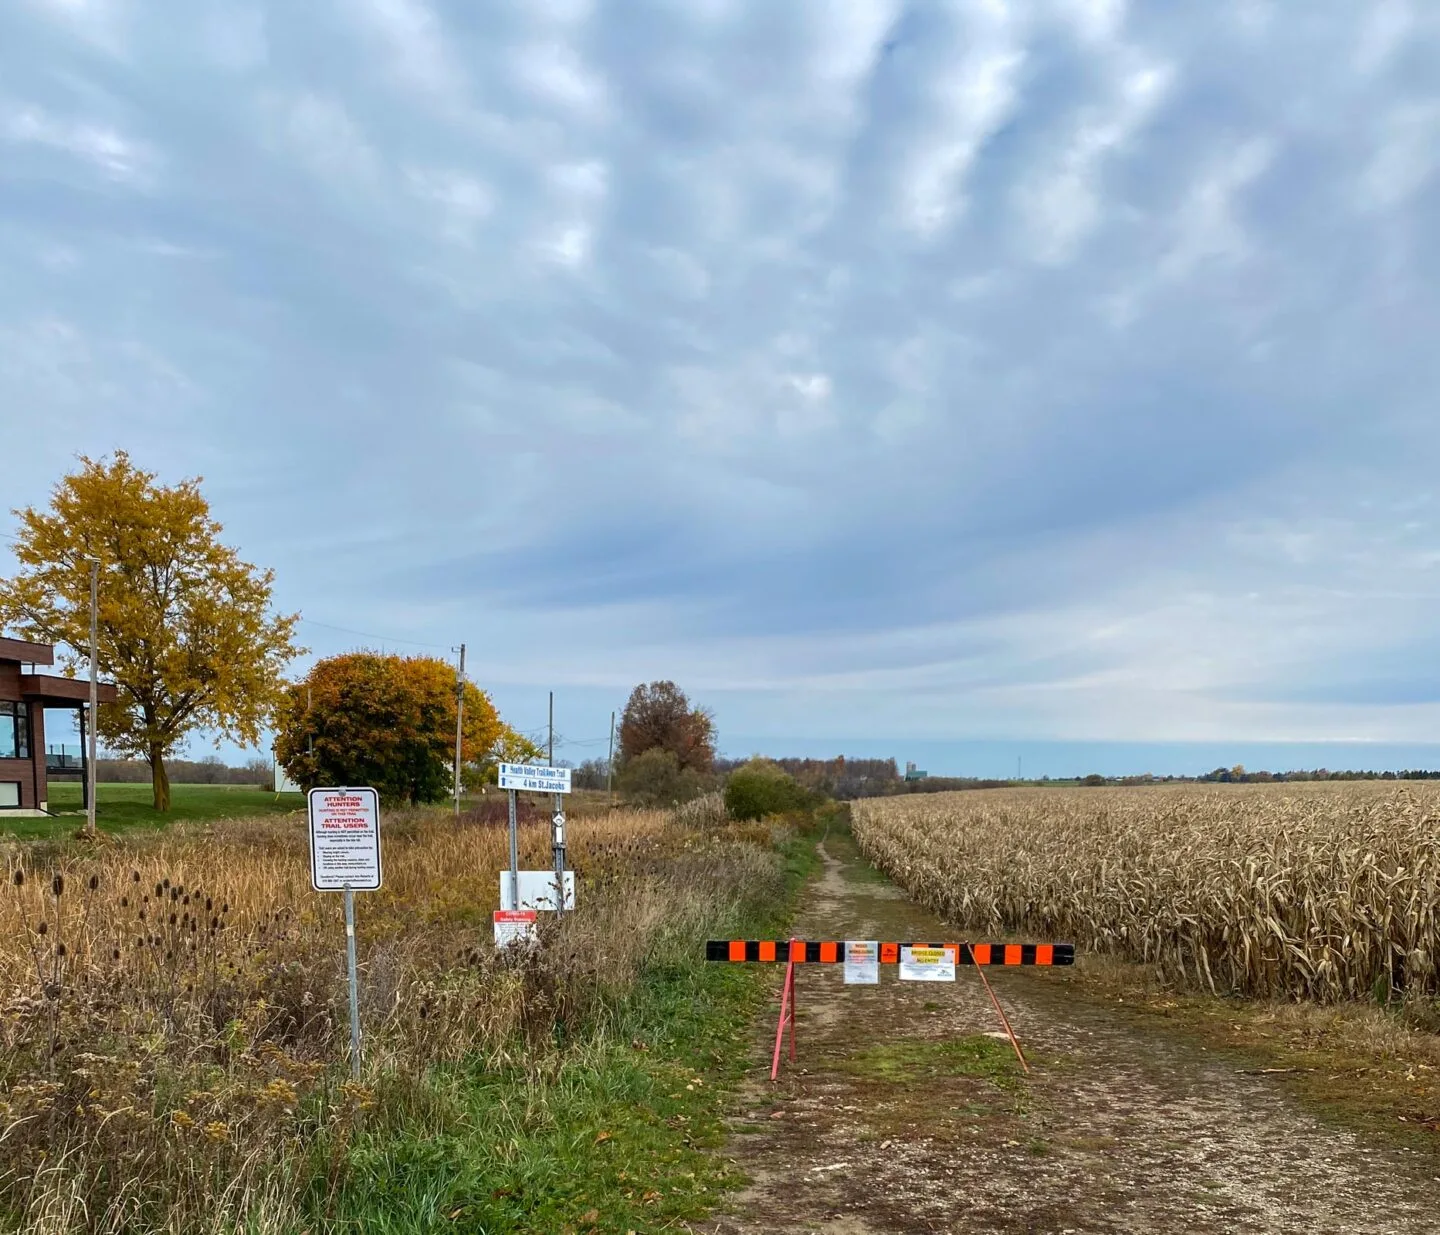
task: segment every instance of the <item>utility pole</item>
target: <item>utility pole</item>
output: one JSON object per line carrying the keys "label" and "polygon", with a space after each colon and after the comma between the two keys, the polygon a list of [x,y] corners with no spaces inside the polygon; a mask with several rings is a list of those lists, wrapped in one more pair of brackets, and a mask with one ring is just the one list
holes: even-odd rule
{"label": "utility pole", "polygon": [[610,724],[609,750],[607,757],[607,795],[609,808],[613,810],[614,802],[613,796],[614,750],[614,742],[616,714],[612,709]]}
{"label": "utility pole", "polygon": [[454,814],[458,818],[460,811],[462,751],[466,645],[462,642],[459,648],[459,659],[456,682],[457,704],[457,722],[455,744],[454,777]]}
{"label": "utility pole", "polygon": [[98,704],[98,582],[99,560],[90,556],[90,638],[89,657],[90,661],[88,747],[86,757],[87,814],[84,834],[93,839],[97,833],[96,813],[97,708]]}

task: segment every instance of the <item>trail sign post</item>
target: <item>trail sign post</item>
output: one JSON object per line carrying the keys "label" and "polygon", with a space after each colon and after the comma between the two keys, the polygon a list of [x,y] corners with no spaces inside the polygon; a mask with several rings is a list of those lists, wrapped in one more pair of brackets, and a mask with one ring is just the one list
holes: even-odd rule
{"label": "trail sign post", "polygon": [[358,1001],[358,978],[353,891],[379,889],[382,882],[378,793],[370,787],[350,788],[312,788],[307,795],[313,887],[318,891],[343,891],[344,900],[351,1037],[351,1073],[358,1080],[361,1064],[361,1040]]}
{"label": "trail sign post", "polygon": [[[563,810],[563,799],[557,793],[554,798],[554,806],[555,812],[552,817],[552,857],[554,869],[554,877],[552,895],[558,913],[562,913],[569,909],[573,909],[573,892],[567,885],[567,873],[565,869],[565,830],[566,820]],[[573,887],[573,874],[570,882]]]}
{"label": "trail sign post", "polygon": [[498,786],[507,791],[510,848],[509,897],[501,896],[506,907],[515,908],[524,904],[519,865],[517,792],[534,792],[554,795],[552,849],[554,864],[551,905],[558,914],[574,906],[573,882],[567,885],[565,866],[565,819],[559,795],[571,793],[571,769],[537,765],[501,763],[498,769]]}
{"label": "trail sign post", "polygon": [[499,767],[499,787],[506,790],[564,794],[571,792],[571,769],[538,765],[511,764],[501,763]]}

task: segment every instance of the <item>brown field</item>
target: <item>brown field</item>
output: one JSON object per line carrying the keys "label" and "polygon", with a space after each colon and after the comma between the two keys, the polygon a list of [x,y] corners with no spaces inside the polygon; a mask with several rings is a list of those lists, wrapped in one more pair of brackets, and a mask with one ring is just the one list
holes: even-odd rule
{"label": "brown field", "polygon": [[1326,1001],[1440,994],[1437,928],[1440,923],[1440,786],[1432,782],[1321,782],[1305,784],[1001,790],[867,800],[854,805],[855,833],[866,856],[947,921],[978,932],[1029,931],[1152,966],[1164,980],[1224,993]]}
{"label": "brown field", "polygon": [[[108,841],[95,852],[16,843],[0,846],[0,1211],[6,1230],[301,1230],[303,1192],[328,1178],[338,1188],[347,1149],[364,1126],[395,1121],[436,1099],[422,1084],[428,1068],[455,1061],[542,1071],[554,1064],[556,1045],[612,991],[632,981],[644,960],[745,894],[775,900],[779,868],[767,845],[686,830],[662,812],[615,811],[577,819],[570,829],[570,863],[579,872],[585,911],[549,927],[548,945],[523,964],[497,957],[489,943],[499,870],[508,860],[505,828],[440,814],[391,814],[385,819],[384,890],[357,896],[366,1083],[349,1080],[341,897],[311,890],[303,820],[239,821]],[[523,828],[522,865],[547,866],[549,828],[543,823]]]}

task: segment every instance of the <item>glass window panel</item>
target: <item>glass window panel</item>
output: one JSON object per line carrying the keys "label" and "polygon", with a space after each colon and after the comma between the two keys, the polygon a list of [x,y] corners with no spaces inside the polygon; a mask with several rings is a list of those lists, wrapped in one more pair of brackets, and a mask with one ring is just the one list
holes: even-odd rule
{"label": "glass window panel", "polygon": [[17,728],[16,704],[8,702],[0,702],[0,758],[20,758]]}
{"label": "glass window panel", "polygon": [[0,782],[0,809],[9,808],[18,808],[20,804],[20,784],[16,782]]}

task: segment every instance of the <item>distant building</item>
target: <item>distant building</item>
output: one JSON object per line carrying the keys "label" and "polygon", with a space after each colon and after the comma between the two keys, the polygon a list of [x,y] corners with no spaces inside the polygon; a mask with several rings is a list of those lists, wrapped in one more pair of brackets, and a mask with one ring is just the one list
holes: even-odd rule
{"label": "distant building", "polygon": [[301,793],[301,786],[294,782],[288,775],[277,758],[273,764],[273,788],[275,793],[290,792]]}
{"label": "distant building", "polygon": [[908,782],[922,780],[928,778],[928,772],[924,770],[918,770],[914,761],[907,761],[904,774],[904,780]]}

